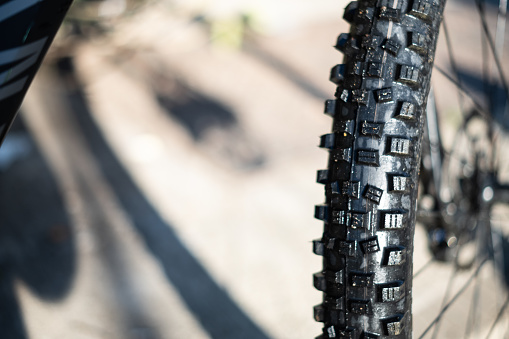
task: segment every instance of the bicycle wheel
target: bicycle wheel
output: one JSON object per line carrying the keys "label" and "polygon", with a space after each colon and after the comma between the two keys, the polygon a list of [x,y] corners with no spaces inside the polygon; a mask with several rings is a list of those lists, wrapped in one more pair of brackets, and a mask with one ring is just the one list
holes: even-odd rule
{"label": "bicycle wheel", "polygon": [[331,72],[331,80],[338,85],[334,100],[326,101],[325,112],[333,117],[332,133],[322,136],[320,146],[330,151],[328,169],[318,171],[317,181],[325,185],[325,203],[315,207],[315,217],[324,221],[323,239],[314,240],[314,252],[324,257],[323,270],[314,275],[314,286],[324,293],[323,303],[314,309],[314,319],[324,323],[323,334],[318,338],[376,338],[388,336],[395,338],[410,338],[412,331],[412,261],[418,179],[426,105],[437,39],[445,1],[423,0],[368,0],[350,3],[346,8],[344,18],[351,23],[350,33],[340,34],[336,47],[345,54],[343,64],[335,66]]}
{"label": "bicycle wheel", "polygon": [[424,142],[419,206],[417,220],[427,233],[432,258],[429,265],[417,264],[435,278],[413,278],[414,294],[425,295],[428,301],[414,310],[414,334],[419,338],[507,338],[509,334],[506,313],[509,302],[507,278],[507,219],[508,193],[507,178],[508,170],[506,153],[507,143],[507,88],[503,70],[503,51],[507,2],[489,3],[482,0],[476,0],[459,3],[449,2],[444,15],[441,38],[437,50],[433,83],[436,105],[430,99],[427,109],[427,135]]}

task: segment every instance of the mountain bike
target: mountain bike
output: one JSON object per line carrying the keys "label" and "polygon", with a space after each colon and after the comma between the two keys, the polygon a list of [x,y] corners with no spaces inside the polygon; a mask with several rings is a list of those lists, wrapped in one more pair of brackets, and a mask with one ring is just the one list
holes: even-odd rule
{"label": "mountain bike", "polygon": [[[482,58],[483,98],[474,95],[461,76],[444,17],[445,0],[367,0],[352,2],[345,8],[344,19],[351,24],[350,32],[341,34],[335,47],[344,54],[343,63],[332,68],[330,79],[337,87],[334,99],[325,101],[325,113],[333,117],[332,132],[321,137],[319,146],[329,151],[328,168],[317,172],[317,182],[325,186],[325,203],[315,207],[315,217],[324,221],[323,237],[313,242],[313,252],[323,257],[323,270],[313,276],[314,286],[323,293],[323,303],[314,308],[314,319],[324,323],[323,332],[318,338],[383,338],[446,337],[438,331],[444,315],[460,297],[478,278],[489,262],[504,272],[504,238],[494,225],[492,216],[495,206],[509,203],[509,185],[503,183],[500,158],[505,149],[496,145],[504,131],[498,122],[506,117],[508,87],[504,75],[502,58],[507,2],[500,2],[495,20],[488,20],[487,4],[479,0],[474,3],[479,14],[482,37]],[[449,262],[456,272],[471,271],[458,292],[452,293],[453,278],[449,280],[441,307],[419,333],[413,333],[411,301],[420,297],[412,294],[413,278],[421,272],[412,273],[415,221],[422,224],[428,236],[428,245],[433,261]],[[448,69],[438,66],[434,71],[454,85],[460,100],[460,121],[452,128],[445,127],[434,99],[438,91],[431,88],[431,75],[441,26],[444,34]],[[466,328],[454,330],[453,337],[472,337],[481,315],[479,293],[474,291]],[[493,309],[484,334],[489,337],[500,323],[509,302],[505,285],[497,296],[502,304]],[[489,25],[495,21],[496,34],[492,34]]]}
{"label": "mountain bike", "polygon": [[[325,322],[323,338],[411,337],[412,329],[411,305],[413,232],[416,218],[424,225],[429,235],[429,248],[437,260],[452,262],[455,267],[472,270],[475,277],[488,262],[500,262],[496,233],[488,219],[494,202],[507,202],[507,186],[500,183],[489,145],[498,133],[491,123],[494,111],[473,103],[465,110],[466,114],[453,147],[446,148],[440,134],[443,127],[431,98],[426,101],[430,88],[430,77],[444,1],[381,1],[354,2],[347,7],[345,17],[352,25],[351,33],[340,35],[336,47],[347,55],[344,64],[333,68],[331,78],[338,86],[335,100],[326,101],[325,112],[333,117],[333,133],[323,136],[321,146],[330,150],[329,168],[318,172],[318,182],[325,184],[327,201],[316,209],[317,217],[325,221],[325,237],[314,242],[314,252],[324,256],[324,270],[314,276],[315,287],[325,292],[324,305],[315,308],[315,319]],[[0,38],[0,59],[1,69],[0,102],[2,114],[0,136],[5,136],[24,95],[66,12],[72,1],[11,0],[0,2],[0,30],[11,33]],[[486,140],[480,141],[467,134],[469,126],[487,121]],[[461,93],[468,92],[452,66],[452,73],[444,72],[459,88]],[[481,243],[469,258],[468,246],[474,242]],[[417,171],[421,174],[421,191],[417,192]],[[425,334],[438,327],[440,315]],[[469,146],[464,156],[454,149]],[[448,297],[442,309],[447,310],[453,297]],[[503,302],[499,313],[503,314],[507,302]],[[486,45],[496,45],[496,38],[491,43],[487,37]],[[496,46],[488,46],[487,51],[496,50]],[[424,112],[427,105],[427,123]]]}

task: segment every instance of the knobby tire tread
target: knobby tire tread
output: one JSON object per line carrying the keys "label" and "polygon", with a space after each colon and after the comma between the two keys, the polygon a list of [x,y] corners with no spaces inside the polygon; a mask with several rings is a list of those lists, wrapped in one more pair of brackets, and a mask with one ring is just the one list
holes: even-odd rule
{"label": "knobby tire tread", "polygon": [[313,276],[314,287],[323,292],[323,303],[314,308],[314,319],[324,323],[323,333],[316,338],[412,338],[412,268],[413,242],[421,147],[425,118],[425,110],[436,46],[445,0],[369,0],[352,2],[345,9],[344,17],[351,25],[350,32],[338,36],[336,48],[344,53],[343,63],[332,68],[330,80],[338,85],[335,98],[325,102],[325,113],[333,117],[332,132],[321,137],[319,146],[329,151],[328,169],[318,171],[317,181],[325,186],[325,203],[315,207],[315,217],[324,221],[323,237],[313,242],[313,253],[323,256],[323,270]]}

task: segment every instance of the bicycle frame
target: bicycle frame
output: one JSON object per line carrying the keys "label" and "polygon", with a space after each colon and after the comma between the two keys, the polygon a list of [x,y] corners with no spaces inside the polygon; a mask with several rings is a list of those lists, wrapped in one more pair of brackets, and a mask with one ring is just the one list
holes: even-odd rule
{"label": "bicycle frame", "polygon": [[10,0],[0,5],[0,32],[9,32],[0,36],[0,103],[1,107],[0,122],[0,145],[5,137],[21,105],[23,99],[33,79],[67,12],[73,1],[69,0],[50,1],[46,0]]}

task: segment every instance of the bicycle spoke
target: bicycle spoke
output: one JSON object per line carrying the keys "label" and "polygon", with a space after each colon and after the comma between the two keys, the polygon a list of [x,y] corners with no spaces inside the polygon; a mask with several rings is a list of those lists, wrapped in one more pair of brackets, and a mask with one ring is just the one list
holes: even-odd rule
{"label": "bicycle spoke", "polygon": [[480,37],[481,39],[481,47],[482,45],[481,51],[482,79],[484,94],[484,98],[488,99],[487,102],[490,113],[492,109],[491,103],[489,99],[490,98],[490,94],[489,69],[490,71],[489,62],[490,60],[488,54],[488,48],[486,39],[483,39],[482,33]]}
{"label": "bicycle spoke", "polygon": [[[452,42],[449,33],[448,27],[446,23],[445,17],[442,22],[443,29],[447,47],[449,58],[449,62],[451,66],[452,70],[456,77],[457,82],[460,86],[462,85],[461,80],[457,66],[456,60],[454,54],[453,55]],[[463,97],[462,93],[457,86],[458,94],[458,100],[460,109],[462,116],[467,116],[464,110]]]}
{"label": "bicycle spoke", "polygon": [[501,81],[507,98],[509,98],[509,88],[506,81],[505,74],[502,67],[499,56],[497,54],[494,42],[489,30],[486,19],[486,15],[484,10],[484,6],[480,0],[476,0],[476,2],[479,14],[480,15],[484,34],[488,43],[498,70]]}
{"label": "bicycle spoke", "polygon": [[474,291],[472,297],[472,301],[470,306],[469,317],[469,321],[467,321],[467,323],[465,333],[465,338],[469,338],[471,333],[472,329],[475,328],[476,314],[480,313],[478,309],[479,302],[480,288],[479,280],[477,275],[475,278],[475,282]]}
{"label": "bicycle spoke", "polygon": [[[457,266],[456,268],[455,266],[454,270],[449,279],[447,285],[442,301],[441,306],[443,310],[445,308],[444,307],[447,303],[448,298],[452,288],[454,280],[458,272]],[[442,318],[439,318],[437,321],[433,332],[432,339],[434,339],[437,337],[439,330]]]}
{"label": "bicycle spoke", "polygon": [[473,94],[471,93],[447,72],[439,66],[435,64],[434,69],[435,69],[440,73],[448,80],[456,86],[465,96],[469,98],[478,112],[484,117],[491,120],[491,116],[474,98]]}
{"label": "bicycle spoke", "polygon": [[424,337],[435,325],[442,317],[452,304],[457,301],[459,297],[463,294],[474,280],[477,275],[479,274],[481,269],[488,260],[487,257],[482,260],[477,268],[470,278],[464,284],[461,288],[448,303],[444,306],[440,312],[424,331],[418,338],[420,339]]}
{"label": "bicycle spoke", "polygon": [[497,22],[497,26],[495,38],[497,55],[502,59],[503,53],[503,48],[505,40],[506,15],[507,13],[507,0],[499,0],[499,6]]}
{"label": "bicycle spoke", "polygon": [[504,303],[499,311],[496,318],[489,331],[486,337],[486,339],[489,339],[496,325],[502,318],[502,316],[505,310],[509,304],[509,293]]}
{"label": "bicycle spoke", "polygon": [[432,258],[416,272],[414,273],[413,278],[414,280],[422,273],[428,268],[432,266],[431,265],[435,260],[436,259],[432,257]]}
{"label": "bicycle spoke", "polygon": [[[489,59],[488,43],[487,40],[489,39],[481,39],[482,51],[482,71],[483,85],[488,104],[488,108],[490,112],[490,116],[492,116],[495,108],[496,101],[493,96],[493,92],[495,89],[491,74],[493,73],[490,66]],[[493,154],[491,158],[491,167],[493,171],[496,167],[496,163],[495,159],[496,155],[496,147],[491,147]],[[493,131],[493,126],[491,123],[489,126],[489,135],[492,142],[492,146],[495,145],[495,137]],[[496,50],[492,50],[494,56],[498,58],[498,54]],[[503,82],[505,82],[505,78],[503,74],[501,74]],[[481,14],[483,20],[485,20],[485,14]],[[484,4],[485,0],[483,0],[482,8],[484,9]],[[487,23],[485,27],[487,30]],[[485,23],[483,21],[483,26]]]}
{"label": "bicycle spoke", "polygon": [[[467,117],[464,106],[464,96],[462,92],[466,92],[463,86],[459,73],[455,56],[454,55],[452,45],[452,40],[449,34],[448,26],[445,17],[442,23],[445,38],[449,60],[455,79],[455,84],[458,92],[459,106],[462,117]],[[485,38],[482,42],[483,80],[484,88],[486,93],[486,97],[489,97],[490,90],[489,71],[486,43]],[[486,113],[481,107],[482,106],[473,100],[472,100],[476,109],[486,116],[491,117],[491,115]],[[493,133],[493,128],[491,124],[489,126],[489,135],[493,145],[495,143],[495,136]],[[493,154],[491,163],[492,169],[496,169],[495,158],[496,151],[493,146],[492,149]],[[440,73],[444,74],[450,81],[454,80],[453,76],[447,74],[441,69],[437,67]],[[499,15],[497,27],[505,26],[505,21],[502,21]],[[470,99],[474,97],[469,94]],[[501,55],[500,54],[497,50],[497,55]],[[497,33],[497,37],[501,35]]]}
{"label": "bicycle spoke", "polygon": [[[502,58],[503,54],[504,41],[505,37],[506,18],[507,6],[507,0],[500,0],[499,5],[495,37],[495,53],[498,58]],[[492,170],[497,171],[500,164],[497,164],[496,154],[498,153],[498,148],[493,146],[492,166]],[[509,97],[507,97],[504,103],[503,107],[504,117],[506,112],[507,106],[507,100],[509,100]],[[496,138],[499,136],[495,133],[493,136],[493,145],[497,145],[496,142]]]}
{"label": "bicycle spoke", "polygon": [[[453,140],[452,146],[447,158],[447,163],[446,167],[448,175],[448,179],[449,185],[452,181],[457,179],[457,171],[452,171],[451,168],[454,159],[460,163],[462,163],[465,159],[464,155],[458,155],[458,151],[461,149],[457,146],[462,138],[462,133],[464,138],[466,138],[463,143],[466,143],[469,147],[469,149],[474,149],[473,141],[466,131],[468,119],[466,118],[464,123],[461,127],[456,133]],[[467,164],[464,165],[468,166]]]}

